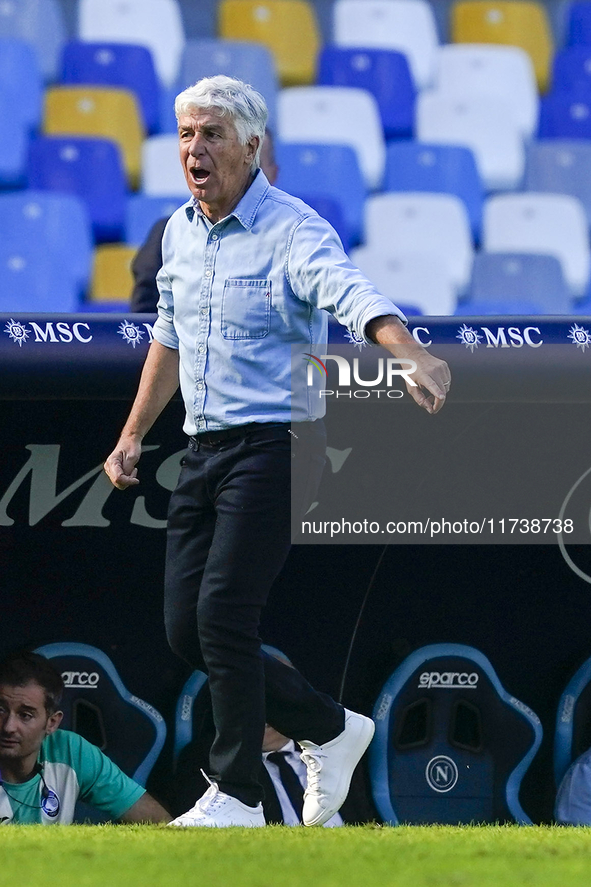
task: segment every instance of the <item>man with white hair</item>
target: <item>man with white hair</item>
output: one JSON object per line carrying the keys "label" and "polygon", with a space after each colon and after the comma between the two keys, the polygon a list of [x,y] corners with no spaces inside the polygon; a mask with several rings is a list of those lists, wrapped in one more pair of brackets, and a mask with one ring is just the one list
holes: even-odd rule
{"label": "man with white hair", "polygon": [[[290,549],[290,491],[298,498],[300,511],[318,483],[326,443],[322,421],[314,414],[305,391],[291,395],[291,346],[326,342],[326,308],[360,340],[385,344],[395,356],[411,357],[418,364],[408,391],[430,414],[440,410],[450,383],[447,365],[424,350],[404,328],[405,316],[350,263],[332,227],[301,201],[271,187],[258,165],[267,116],[264,100],[251,86],[221,75],[199,81],[176,98],[181,163],[193,198],[171,216],[163,238],[163,266],[158,276],[160,296],[154,334],[132,411],[105,469],[115,486],[122,489],[138,483],[137,468],[143,438],[180,383],[186,409],[185,429],[190,443],[169,508],[165,586],[165,621],[171,648],[194,667],[208,672],[216,734],[210,753],[211,786],[191,810],[173,822],[187,826],[265,825],[258,774],[265,721],[300,745],[308,775],[303,814],[304,825],[321,825],[332,817],[344,802],[354,769],[371,740],[374,728],[370,718],[345,710],[326,695],[316,692],[297,671],[262,652],[258,634],[261,610]],[[291,491],[291,440],[298,460],[310,467],[305,478]]]}

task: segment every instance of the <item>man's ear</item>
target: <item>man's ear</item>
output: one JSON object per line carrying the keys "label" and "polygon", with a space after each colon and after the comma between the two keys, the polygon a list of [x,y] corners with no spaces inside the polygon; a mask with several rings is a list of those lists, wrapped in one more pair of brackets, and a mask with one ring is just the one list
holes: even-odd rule
{"label": "man's ear", "polygon": [[56,711],[49,717],[45,729],[46,735],[50,735],[54,733],[59,727],[63,718],[63,711]]}
{"label": "man's ear", "polygon": [[255,156],[261,139],[257,136],[253,136],[247,143],[249,147],[249,152],[247,160],[248,164],[251,164]]}

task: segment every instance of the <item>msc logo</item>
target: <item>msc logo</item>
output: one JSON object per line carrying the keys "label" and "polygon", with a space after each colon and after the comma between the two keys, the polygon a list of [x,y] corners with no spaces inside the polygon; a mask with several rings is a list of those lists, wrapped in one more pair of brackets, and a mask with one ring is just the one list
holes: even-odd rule
{"label": "msc logo", "polygon": [[434,672],[424,672],[420,674],[418,688],[452,688],[475,689],[478,683],[479,677],[478,673]]}
{"label": "msc logo", "polygon": [[447,792],[454,788],[458,780],[458,768],[454,761],[449,756],[441,755],[431,759],[427,765],[425,772],[426,779],[429,786],[432,790],[441,793]]}
{"label": "msc logo", "polygon": [[64,671],[62,674],[62,678],[67,689],[76,688],[95,689],[100,681],[99,673],[93,672]]}

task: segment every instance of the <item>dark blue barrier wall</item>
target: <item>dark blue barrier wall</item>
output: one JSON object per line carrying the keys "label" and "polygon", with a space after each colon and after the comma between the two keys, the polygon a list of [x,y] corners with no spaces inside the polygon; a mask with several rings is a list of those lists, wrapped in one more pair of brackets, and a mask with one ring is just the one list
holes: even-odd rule
{"label": "dark blue barrier wall", "polygon": [[[146,439],[138,487],[123,493],[113,490],[101,470],[129,410],[151,335],[152,316],[36,315],[0,316],[0,584],[2,591],[0,654],[19,646],[69,640],[97,645],[112,658],[126,685],[172,720],[173,705],[189,670],[168,652],[162,624],[161,596],[166,506],[184,444],[181,401],[172,401]],[[391,546],[386,550],[353,639],[360,608],[383,547],[376,545],[296,546],[274,590],[263,624],[263,640],[284,649],[315,684],[337,696],[350,646],[352,655],[344,684],[344,702],[369,712],[385,678],[406,653],[427,643],[448,642],[474,645],[491,660],[506,688],[534,709],[544,722],[545,738],[542,750],[524,784],[522,803],[533,820],[549,818],[553,795],[550,756],[556,703],[571,673],[591,654],[591,586],[583,576],[591,573],[589,546],[569,550],[576,573],[554,543],[542,546]],[[421,342],[447,354],[455,371],[454,393],[462,400],[462,379],[479,373],[481,396],[525,398],[540,384],[549,399],[562,398],[588,428],[591,393],[591,324],[587,318],[422,318],[411,325]],[[164,757],[154,775],[155,787],[165,788],[170,767]],[[418,471],[410,453],[401,471]],[[580,455],[581,465],[591,465],[591,449]]]}

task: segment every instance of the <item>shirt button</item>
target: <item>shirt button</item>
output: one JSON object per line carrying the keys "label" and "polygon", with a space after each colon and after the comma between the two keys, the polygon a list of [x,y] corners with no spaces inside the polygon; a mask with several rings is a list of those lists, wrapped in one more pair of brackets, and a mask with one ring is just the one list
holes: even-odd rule
{"label": "shirt button", "polygon": [[205,351],[205,347],[204,345],[200,345],[198,349],[199,353],[203,353]]}
{"label": "shirt button", "polygon": [[201,314],[204,315],[208,313],[208,309],[206,308],[202,308],[201,310]]}
{"label": "shirt button", "polygon": [[205,271],[205,277],[209,278],[210,277],[212,276],[212,271],[209,269]]}
{"label": "shirt button", "polygon": [[197,385],[197,387],[200,391],[203,387],[203,383],[202,382],[198,382]]}
{"label": "shirt button", "polygon": [[217,241],[218,240],[218,236],[217,234],[213,234],[211,237],[212,242],[213,241]]}

